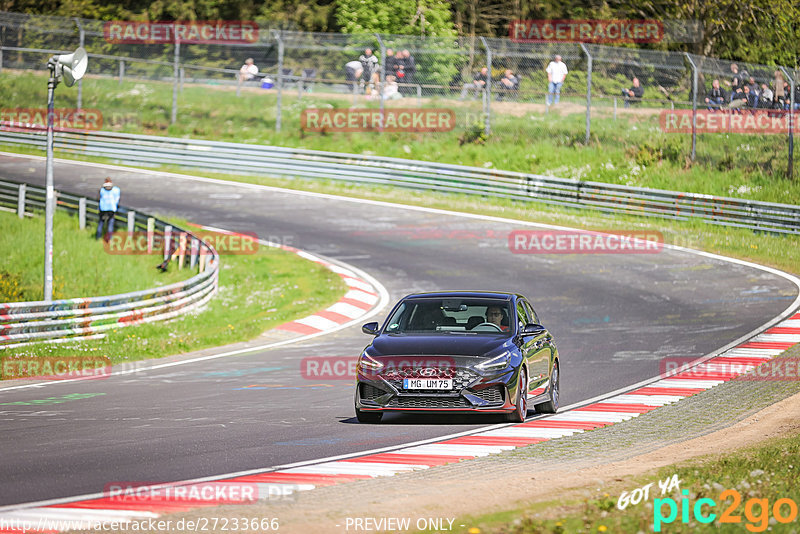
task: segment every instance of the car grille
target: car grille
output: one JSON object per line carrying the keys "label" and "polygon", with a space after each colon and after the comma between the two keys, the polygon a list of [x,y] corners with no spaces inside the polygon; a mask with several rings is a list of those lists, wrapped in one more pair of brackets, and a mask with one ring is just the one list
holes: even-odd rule
{"label": "car grille", "polygon": [[464,408],[473,406],[467,400],[460,396],[456,397],[451,396],[447,397],[443,396],[439,397],[429,396],[416,396],[412,397],[394,397],[387,406],[398,408]]}
{"label": "car grille", "polygon": [[[436,369],[440,372],[434,376],[437,378],[452,378],[453,382],[453,391],[460,391],[479,378],[480,375],[466,368],[443,368]],[[424,393],[428,390],[407,390],[403,388],[403,379],[408,378],[431,378],[431,376],[423,376],[419,373],[421,368],[401,368],[394,370],[388,371],[379,375],[396,389],[401,392],[412,391],[416,393]]]}
{"label": "car grille", "polygon": [[486,388],[476,391],[469,391],[469,393],[485,401],[490,404],[503,404],[504,400],[504,388],[501,386],[491,386],[493,387]]}
{"label": "car grille", "polygon": [[373,400],[377,398],[386,394],[386,392],[380,389],[369,384],[361,384],[361,399],[366,400]]}

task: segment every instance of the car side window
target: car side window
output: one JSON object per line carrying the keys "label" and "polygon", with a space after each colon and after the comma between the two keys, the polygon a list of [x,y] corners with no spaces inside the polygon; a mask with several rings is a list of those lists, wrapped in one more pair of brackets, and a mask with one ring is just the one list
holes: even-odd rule
{"label": "car side window", "polygon": [[528,317],[527,312],[523,303],[521,300],[517,302],[517,313],[520,331],[528,322],[530,322]]}
{"label": "car side window", "polygon": [[525,301],[524,300],[524,305],[528,313],[528,316],[530,320],[529,322],[540,324],[539,319],[529,302]]}

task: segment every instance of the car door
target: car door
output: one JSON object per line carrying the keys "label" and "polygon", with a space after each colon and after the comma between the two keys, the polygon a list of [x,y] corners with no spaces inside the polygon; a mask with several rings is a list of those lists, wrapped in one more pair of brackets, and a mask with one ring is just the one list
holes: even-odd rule
{"label": "car door", "polygon": [[[545,330],[539,334],[527,336],[524,342],[527,348],[528,352],[529,381],[531,390],[535,390],[543,386],[549,377],[551,352],[548,339],[551,335]],[[538,318],[529,303],[523,300],[518,300],[518,313],[521,317],[525,317],[526,323],[533,323],[538,324]],[[540,394],[544,391],[536,391],[535,394]]]}

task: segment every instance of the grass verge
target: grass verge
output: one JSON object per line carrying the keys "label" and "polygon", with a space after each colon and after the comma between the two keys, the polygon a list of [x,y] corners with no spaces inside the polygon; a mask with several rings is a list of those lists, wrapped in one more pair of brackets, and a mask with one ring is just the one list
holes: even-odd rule
{"label": "grass verge", "polygon": [[[528,507],[480,516],[456,519],[455,524],[469,524],[469,533],[534,534],[584,532],[588,533],[605,532],[659,532],[682,533],[709,531],[724,532],[796,532],[798,521],[797,505],[800,501],[800,434],[727,454],[709,456],[663,468],[632,480],[625,480],[625,487],[615,483],[614,495],[587,485],[583,491],[591,496],[580,499],[540,502]],[[635,489],[651,484],[648,499],[632,504],[630,498]],[[674,476],[680,483],[662,495],[658,480],[669,486]]]}
{"label": "grass verge", "polygon": [[[5,350],[0,356],[29,357],[91,355],[106,355],[113,364],[166,356],[253,339],[269,328],[309,314],[333,304],[345,293],[346,287],[339,276],[319,265],[279,249],[260,247],[255,255],[229,255],[222,257],[218,293],[203,310],[191,312],[172,321],[152,323],[110,331],[104,339],[85,340],[56,344],[40,344]],[[127,269],[128,261],[133,265],[142,260],[142,278],[135,289],[143,289],[142,280],[148,280],[151,273],[157,278],[161,276],[154,267],[158,261],[151,256],[112,256],[103,252],[102,247],[93,255],[97,258],[110,256],[119,262],[117,270]],[[166,277],[160,279],[162,284],[184,278],[172,263]],[[75,231],[74,241],[95,244],[92,239]],[[62,225],[75,224],[75,220],[64,215]],[[173,223],[186,227],[185,221],[170,219]],[[87,277],[78,270],[74,275],[79,278]],[[33,267],[25,267],[26,274]]]}
{"label": "grass verge", "polygon": [[[170,125],[172,90],[171,83],[126,81],[121,85],[114,79],[90,77],[83,82],[83,108],[100,110],[105,130],[293,147],[362,154],[372,154],[550,175],[558,177],[795,204],[800,204],[800,182],[786,179],[788,140],[785,135],[705,134],[698,136],[696,162],[690,162],[691,138],[686,134],[666,134],[659,125],[659,109],[621,110],[616,119],[607,109],[593,110],[591,142],[584,144],[585,114],[581,106],[565,104],[556,117],[546,115],[542,104],[501,102],[493,104],[492,133],[487,139],[481,133],[479,105],[450,99],[422,99],[423,107],[443,107],[455,110],[459,122],[453,131],[432,133],[311,133],[301,130],[300,114],[308,107],[350,107],[353,99],[346,95],[312,93],[301,98],[291,90],[283,94],[282,132],[276,133],[275,93],[258,90],[244,90],[239,98],[232,87],[187,85],[180,94],[178,122]],[[0,78],[0,93],[4,95],[5,107],[38,108],[46,101],[46,76],[34,72],[10,72]],[[58,92],[57,108],[75,107],[78,92],[66,90]],[[417,107],[414,97],[397,104],[403,107]],[[377,106],[376,102],[358,102],[357,107]],[[795,176],[800,175],[800,162],[795,161]]]}
{"label": "grass verge", "polygon": [[[103,242],[94,239],[95,225],[89,225],[85,231],[79,230],[77,219],[62,212],[56,212],[54,220],[53,263],[54,280],[53,289],[54,299],[117,294],[168,285],[191,277],[193,272],[172,270],[161,275],[154,267],[156,263],[151,256],[125,256],[109,254],[104,249]],[[14,214],[0,211],[0,248],[3,252],[3,260],[0,266],[0,302],[37,301],[43,299],[44,259],[44,216],[20,219]]]}

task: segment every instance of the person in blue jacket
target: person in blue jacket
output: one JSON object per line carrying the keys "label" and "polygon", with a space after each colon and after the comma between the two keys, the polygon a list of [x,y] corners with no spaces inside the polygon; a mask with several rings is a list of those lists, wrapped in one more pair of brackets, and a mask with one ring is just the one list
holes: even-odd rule
{"label": "person in blue jacket", "polygon": [[119,187],[114,185],[110,177],[107,177],[99,192],[99,218],[96,239],[100,239],[103,234],[103,229],[106,225],[105,241],[109,240],[114,230],[115,215],[118,208],[121,192]]}

